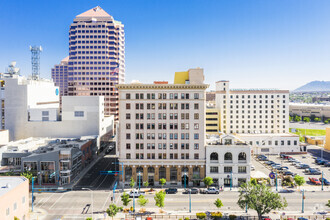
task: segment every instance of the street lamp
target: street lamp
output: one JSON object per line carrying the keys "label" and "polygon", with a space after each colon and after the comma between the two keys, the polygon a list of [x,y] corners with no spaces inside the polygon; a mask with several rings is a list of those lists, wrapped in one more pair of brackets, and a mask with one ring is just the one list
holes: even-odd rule
{"label": "street lamp", "polygon": [[231,174],[230,178],[231,176],[230,181],[230,190],[232,190],[232,170],[230,174]]}
{"label": "street lamp", "polygon": [[87,190],[91,191],[92,205],[92,219],[94,219],[93,214],[94,213],[93,210],[93,191],[91,189],[87,188],[82,188],[83,190]]}
{"label": "street lamp", "polygon": [[189,193],[189,213],[191,213],[191,189],[188,189]]}
{"label": "street lamp", "polygon": [[304,196],[304,188],[302,191],[302,213],[304,213],[304,201],[305,197]]}
{"label": "street lamp", "polygon": [[141,179],[140,181],[141,171],[139,171],[138,176],[139,187],[139,191],[140,191]]}
{"label": "street lamp", "polygon": [[187,173],[185,171],[184,176],[184,187],[186,190],[186,177]]}
{"label": "street lamp", "polygon": [[322,184],[322,192],[323,190],[324,183],[323,174],[323,170],[322,172],[321,180]]}
{"label": "street lamp", "polygon": [[[123,182],[122,186],[122,190],[124,193],[124,184],[125,186],[124,177],[124,167],[123,162],[113,162],[111,163],[116,165],[117,164],[121,164],[122,168],[121,174],[122,176],[122,182]],[[115,168],[116,170],[116,167]]]}
{"label": "street lamp", "polygon": [[35,177],[32,177],[32,211],[33,213],[33,209],[34,205],[33,207],[34,199],[34,194],[33,196],[34,192],[34,181]]}

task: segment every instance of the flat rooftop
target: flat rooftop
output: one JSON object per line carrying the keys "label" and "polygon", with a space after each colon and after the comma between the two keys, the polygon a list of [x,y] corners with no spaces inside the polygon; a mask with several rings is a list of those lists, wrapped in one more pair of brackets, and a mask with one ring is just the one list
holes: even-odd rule
{"label": "flat rooftop", "polygon": [[28,181],[29,180],[24,177],[18,176],[1,176],[0,179],[0,197],[10,191],[13,190],[24,181]]}
{"label": "flat rooftop", "polygon": [[298,137],[298,135],[291,133],[271,133],[255,134],[249,134],[243,133],[245,134],[235,134],[239,137]]}

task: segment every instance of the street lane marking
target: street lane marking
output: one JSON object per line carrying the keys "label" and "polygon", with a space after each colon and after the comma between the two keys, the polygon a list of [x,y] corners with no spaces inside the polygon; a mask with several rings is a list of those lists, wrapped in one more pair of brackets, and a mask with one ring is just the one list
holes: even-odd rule
{"label": "street lane marking", "polygon": [[110,190],[109,194],[102,207],[102,210],[104,210],[104,208],[109,198],[111,198],[110,195],[111,197],[111,192]]}
{"label": "street lane marking", "polygon": [[53,206],[61,199],[62,199],[62,198],[65,194],[64,192],[54,203],[49,209],[50,210],[52,210]]}
{"label": "street lane marking", "polygon": [[48,203],[48,200],[56,194],[54,193],[52,193],[48,198],[47,200],[46,198],[46,201],[41,204],[43,205],[39,206],[39,208],[43,208],[42,207],[47,201]]}

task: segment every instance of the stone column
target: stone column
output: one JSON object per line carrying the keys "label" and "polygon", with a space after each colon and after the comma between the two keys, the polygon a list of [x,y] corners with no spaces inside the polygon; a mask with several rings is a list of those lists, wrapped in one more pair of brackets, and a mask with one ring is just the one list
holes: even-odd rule
{"label": "stone column", "polygon": [[132,168],[132,176],[135,182],[137,183],[137,179],[136,166],[131,166]]}
{"label": "stone column", "polygon": [[167,165],[165,166],[166,170],[166,185],[168,185],[170,181],[170,166]]}
{"label": "stone column", "polygon": [[187,184],[189,185],[187,186],[193,186],[193,170],[194,166],[188,166],[188,178],[189,180]]}
{"label": "stone column", "polygon": [[159,182],[159,166],[155,167],[157,166],[153,166],[155,170],[154,180],[156,184],[156,182]]}
{"label": "stone column", "polygon": [[178,186],[181,186],[182,185],[182,181],[181,183],[183,173],[181,172],[182,170],[182,166],[176,166],[177,168],[177,178]]}
{"label": "stone column", "polygon": [[[205,178],[205,173],[206,169],[205,171],[205,166],[199,166],[201,165],[197,166],[200,168],[200,178],[203,179]],[[201,181],[200,185],[203,186],[204,186],[204,183]]]}
{"label": "stone column", "polygon": [[148,166],[144,166],[143,169],[143,182],[149,181],[148,180]]}
{"label": "stone column", "polygon": [[125,171],[124,173],[125,169],[125,167],[123,171],[122,169],[122,166],[120,166],[119,171],[122,171],[122,174],[119,175],[119,181],[122,182],[125,176]]}

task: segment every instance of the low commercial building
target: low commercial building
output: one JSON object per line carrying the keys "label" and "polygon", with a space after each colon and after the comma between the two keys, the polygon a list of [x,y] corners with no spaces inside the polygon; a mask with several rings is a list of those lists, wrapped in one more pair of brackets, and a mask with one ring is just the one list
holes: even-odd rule
{"label": "low commercial building", "polygon": [[289,107],[290,115],[290,116],[294,116],[297,115],[303,118],[304,117],[315,118],[315,117],[319,118],[323,121],[330,119],[330,105],[320,104],[316,104],[298,103],[290,103]]}
{"label": "low commercial building", "polygon": [[222,186],[226,187],[231,185],[233,186],[237,186],[250,180],[251,160],[251,146],[232,135],[223,134],[219,137],[218,135],[214,135],[210,136],[206,141],[207,142],[206,149],[206,176],[213,178],[214,184],[220,187]]}
{"label": "low commercial building", "polygon": [[16,172],[31,171],[36,177],[36,183],[43,185],[50,185],[54,184],[63,185],[69,184],[86,165],[91,162],[93,156],[93,152],[95,152],[97,139],[96,137],[80,137],[82,138],[64,139],[32,138],[22,140],[14,142],[11,142],[7,145],[0,148],[0,159],[2,167],[6,167],[10,170]]}
{"label": "low commercial building", "polygon": [[306,150],[302,148],[301,148],[299,144],[299,136],[295,134],[289,133],[281,133],[277,134],[276,133],[272,134],[237,134],[237,137],[241,140],[247,143],[252,146],[252,150],[253,154],[277,154],[284,153],[301,152]]}
{"label": "low commercial building", "polygon": [[304,136],[305,142],[306,143],[312,145],[324,146],[326,137],[324,136]]}
{"label": "low commercial building", "polygon": [[12,220],[16,217],[21,220],[29,220],[29,180],[24,177],[16,176],[1,176],[0,179],[0,216],[1,220]]}

